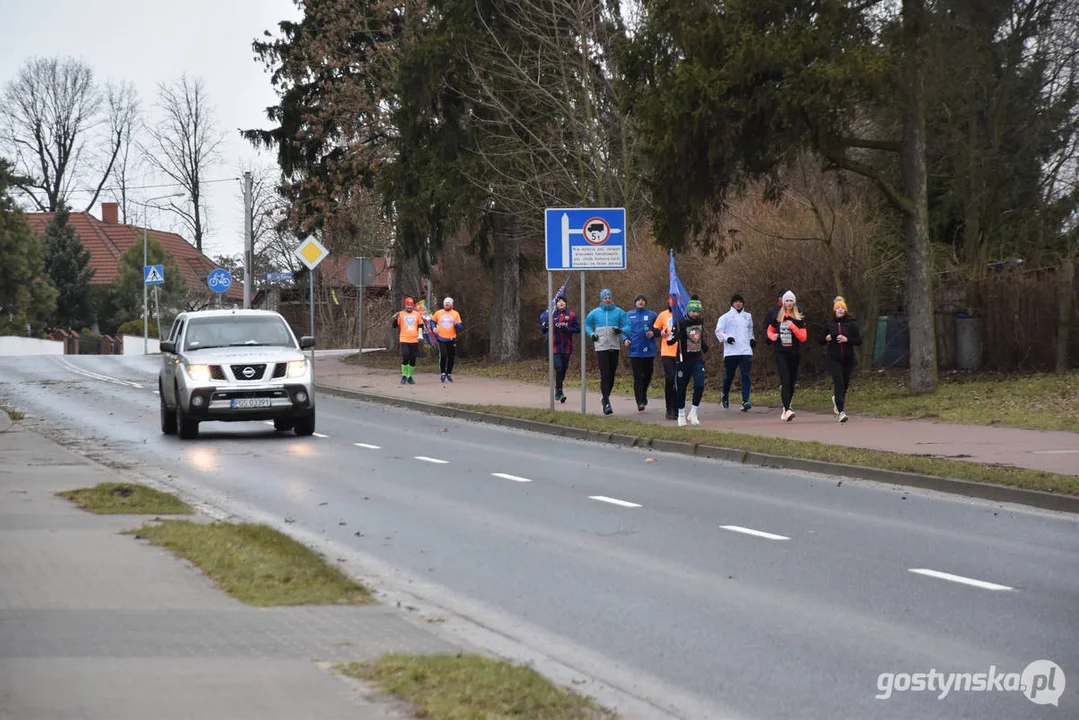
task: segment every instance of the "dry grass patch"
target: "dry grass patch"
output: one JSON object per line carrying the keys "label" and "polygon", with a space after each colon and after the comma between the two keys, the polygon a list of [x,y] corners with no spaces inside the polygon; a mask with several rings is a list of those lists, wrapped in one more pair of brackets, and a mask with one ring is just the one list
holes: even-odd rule
{"label": "dry grass patch", "polygon": [[270,527],[255,524],[201,523],[175,520],[146,525],[125,532],[167,549],[193,563],[230,595],[247,604],[257,606],[281,606],[347,604],[370,604],[375,602],[369,590],[352,580],[314,551]]}
{"label": "dry grass patch", "polygon": [[180,514],[193,514],[193,509],[175,496],[137,484],[106,482],[93,487],[57,492],[56,495],[72,502],[82,509],[99,514],[159,515]]}
{"label": "dry grass patch", "polygon": [[413,655],[389,654],[369,663],[354,663],[336,666],[343,674],[369,681],[383,690],[405,700],[413,706],[416,716],[433,720],[612,720],[616,715],[595,705],[591,700],[551,682],[532,669],[504,661],[472,655]]}

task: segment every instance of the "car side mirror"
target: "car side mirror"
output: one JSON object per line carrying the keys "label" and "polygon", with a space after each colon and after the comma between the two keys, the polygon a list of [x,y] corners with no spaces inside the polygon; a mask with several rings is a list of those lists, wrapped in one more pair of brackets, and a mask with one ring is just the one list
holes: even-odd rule
{"label": "car side mirror", "polygon": [[315,347],[316,343],[315,337],[311,336],[303,336],[300,340],[300,348],[303,349],[311,348]]}
{"label": "car side mirror", "polygon": [[160,349],[162,353],[175,353],[175,341],[160,341]]}

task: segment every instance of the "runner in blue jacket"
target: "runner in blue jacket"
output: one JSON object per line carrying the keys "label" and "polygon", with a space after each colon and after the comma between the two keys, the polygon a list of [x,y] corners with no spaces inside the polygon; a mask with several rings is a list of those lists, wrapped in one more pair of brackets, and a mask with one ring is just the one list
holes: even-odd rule
{"label": "runner in blue jacket", "polygon": [[647,300],[644,294],[638,294],[635,298],[635,308],[627,313],[629,331],[624,342],[628,347],[634,382],[634,393],[639,411],[644,411],[648,403],[648,390],[653,377],[655,355],[657,347],[654,326],[658,314],[647,308]]}
{"label": "runner in blue jacket", "polygon": [[630,331],[626,312],[613,303],[613,295],[609,289],[603,289],[600,294],[600,305],[589,313],[585,320],[585,331],[589,338],[593,341],[601,378],[601,390],[603,413],[609,415],[613,413],[609,398],[618,365],[621,344],[620,337]]}

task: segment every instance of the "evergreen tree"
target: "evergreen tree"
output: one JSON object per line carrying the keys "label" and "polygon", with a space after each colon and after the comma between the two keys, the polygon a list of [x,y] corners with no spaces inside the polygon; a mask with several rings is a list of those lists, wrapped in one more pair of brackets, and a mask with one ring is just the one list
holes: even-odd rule
{"label": "evergreen tree", "polygon": [[[113,282],[113,301],[123,322],[142,318],[144,277],[143,266],[143,247],[140,241],[131,246],[120,258],[118,268],[118,276]],[[150,237],[147,244],[148,265],[163,265],[165,284],[158,286],[159,300],[163,325],[166,317],[172,317],[177,309],[184,309],[187,303],[188,289],[185,281],[174,261],[159,243]],[[153,288],[149,288],[149,313],[153,316]]]}
{"label": "evergreen tree", "polygon": [[43,333],[55,308],[57,293],[46,277],[46,251],[44,243],[33,231],[9,194],[14,179],[10,172],[10,164],[0,159],[0,334],[39,336]]}
{"label": "evergreen tree", "polygon": [[90,253],[86,251],[80,238],[69,222],[70,210],[62,201],[45,232],[45,243],[48,255],[47,266],[48,275],[58,292],[57,306],[52,321],[53,327],[78,330],[93,323],[95,314],[91,299],[91,282],[95,271],[90,265]]}

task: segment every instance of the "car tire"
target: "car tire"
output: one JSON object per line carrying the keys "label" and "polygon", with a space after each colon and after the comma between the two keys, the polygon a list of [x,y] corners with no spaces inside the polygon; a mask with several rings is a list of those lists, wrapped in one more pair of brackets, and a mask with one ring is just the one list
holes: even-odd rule
{"label": "car tire", "polygon": [[161,386],[159,384],[160,410],[160,420],[162,433],[166,435],[173,435],[177,433],[177,416],[167,405],[164,394],[161,390]]}
{"label": "car tire", "polygon": [[293,422],[293,428],[296,435],[301,436],[309,436],[313,434],[315,430],[316,418],[315,413],[312,409],[311,415],[297,418]]}
{"label": "car tire", "polygon": [[292,430],[294,426],[293,420],[286,418],[278,418],[273,421],[276,432],[277,431],[282,432]]}
{"label": "car tire", "polygon": [[177,392],[177,403],[175,412],[176,430],[178,435],[181,439],[190,440],[198,438],[199,422],[190,417],[183,409],[180,400],[179,392]]}

